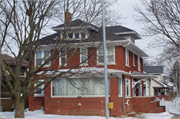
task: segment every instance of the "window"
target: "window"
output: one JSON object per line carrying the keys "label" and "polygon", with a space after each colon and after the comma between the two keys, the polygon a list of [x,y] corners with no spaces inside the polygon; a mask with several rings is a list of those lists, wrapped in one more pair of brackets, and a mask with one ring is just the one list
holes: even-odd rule
{"label": "window", "polygon": [[[80,49],[80,52],[81,54],[80,54],[80,62],[82,62],[85,61],[84,64],[87,64],[88,60],[87,60],[87,49]],[[86,60],[86,61],[85,60]]]}
{"label": "window", "polygon": [[[67,63],[65,63],[67,61],[67,55],[66,55],[66,52],[63,50],[61,51],[61,53],[60,53],[60,58],[59,59],[60,59],[60,65],[62,65],[63,64],[66,65]],[[65,64],[64,63],[65,63]]]}
{"label": "window", "polygon": [[[34,92],[37,92],[33,95],[36,96],[44,96],[44,90],[41,89],[44,89],[44,84],[37,88],[38,89]],[[43,83],[43,80],[39,80],[36,84],[35,82],[35,86],[41,83],[42,81]],[[40,91],[41,90],[43,91]]]}
{"label": "window", "polygon": [[122,94],[122,79],[120,78],[118,78],[118,93],[120,97]]}
{"label": "window", "polygon": [[[93,79],[87,78],[76,78],[72,79],[68,79],[70,80],[64,79],[56,79],[52,81],[52,96],[74,96],[91,95],[100,95],[104,96],[105,94],[104,82],[104,78]],[[110,86],[109,84],[109,88],[110,90]],[[74,85],[71,84],[73,83]]]}
{"label": "window", "polygon": [[[110,63],[115,63],[115,54],[114,47],[108,47],[107,50],[107,62]],[[103,48],[99,48],[97,51],[97,62],[100,63],[104,63],[104,59]]]}
{"label": "window", "polygon": [[24,75],[25,69],[26,68],[21,68],[20,73],[20,75]]}
{"label": "window", "polygon": [[130,97],[131,96],[130,85],[130,79],[125,79],[125,95],[126,97]]}
{"label": "window", "polygon": [[126,60],[125,58],[126,64],[126,66],[129,66],[129,51],[127,50],[125,50],[125,56]]}
{"label": "window", "polygon": [[135,57],[134,53],[132,53],[133,61],[133,66],[135,66]]}
{"label": "window", "polygon": [[81,33],[81,38],[85,38],[85,34],[83,33]]}
{"label": "window", "polygon": [[141,69],[140,68],[141,66],[140,61],[140,57],[138,57],[138,68],[139,72]]}
{"label": "window", "polygon": [[68,33],[68,35],[69,39],[73,39],[73,33]]}
{"label": "window", "polygon": [[78,39],[79,37],[79,33],[75,33],[75,39]]}
{"label": "window", "polygon": [[[50,51],[36,51],[36,63],[35,63],[37,67],[38,64],[39,64],[39,62],[42,62],[40,64],[44,63],[50,57]],[[45,64],[45,65],[50,65],[50,61]],[[41,61],[44,58],[44,61]],[[45,58],[44,57],[45,57]]]}

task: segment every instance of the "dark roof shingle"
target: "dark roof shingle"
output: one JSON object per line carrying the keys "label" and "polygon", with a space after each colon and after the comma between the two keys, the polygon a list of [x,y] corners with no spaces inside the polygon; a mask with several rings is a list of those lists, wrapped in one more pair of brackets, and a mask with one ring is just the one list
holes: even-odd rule
{"label": "dark roof shingle", "polygon": [[150,73],[159,74],[163,73],[163,66],[143,66],[143,70],[147,73]]}

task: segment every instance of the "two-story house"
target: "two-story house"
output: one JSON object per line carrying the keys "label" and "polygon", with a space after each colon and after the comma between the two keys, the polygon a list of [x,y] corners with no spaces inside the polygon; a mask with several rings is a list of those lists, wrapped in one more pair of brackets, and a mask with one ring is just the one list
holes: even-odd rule
{"label": "two-story house", "polygon": [[153,80],[150,82],[148,90],[152,90],[150,91],[151,93],[150,95],[160,99],[165,98],[166,100],[170,100],[170,96],[172,92],[172,88],[167,85],[164,81],[164,79],[163,81],[165,75],[164,70],[164,66],[144,66],[143,69],[146,73],[151,74],[155,76],[156,77],[151,79]]}
{"label": "two-story house", "polygon": [[[78,43],[80,38],[83,38],[82,43],[78,49],[74,56],[69,59],[65,66],[59,69],[58,73],[64,72],[83,61],[86,61],[76,68],[70,71],[74,73],[79,73],[84,71],[88,71],[90,73],[83,73],[85,74],[64,78],[58,77],[50,82],[50,85],[47,85],[46,89],[38,94],[33,94],[29,96],[29,110],[31,111],[39,109],[44,109],[45,114],[77,115],[98,115],[105,116],[105,98],[104,77],[102,74],[104,70],[103,49],[102,45],[98,46],[102,41],[102,29],[92,24],[87,23],[81,20],[77,19],[77,20],[70,21],[66,24],[70,29],[67,33],[67,38],[64,42],[64,44],[69,43],[71,39],[75,39],[72,43]],[[143,57],[147,57],[146,53],[139,48],[135,44],[135,40],[141,39],[140,35],[135,31],[125,27],[118,25],[116,26],[110,26],[106,27],[107,51],[107,57],[109,88],[109,101],[113,103],[113,109],[110,110],[110,116],[117,116],[134,111],[139,112],[163,112],[165,108],[156,108],[158,104],[150,102],[155,98],[151,97],[143,97],[143,82],[139,82],[134,85],[133,80],[136,82],[140,79],[145,78],[150,79],[151,75],[143,74]],[[50,50],[53,43],[56,42],[56,39],[64,28],[65,24],[61,24],[61,25],[51,28],[57,32],[53,34],[40,39],[41,43],[41,48],[37,51],[34,61],[35,66],[43,55]],[[53,70],[56,70],[71,54],[71,52],[66,53],[68,54],[63,55],[57,60],[52,68],[52,71],[48,71],[47,76],[53,73]],[[137,87],[138,92],[135,92],[132,87]],[[73,30],[73,33],[71,29],[77,28],[79,30]],[[84,34],[85,28],[87,30]],[[84,60],[89,57],[87,61]],[[91,57],[88,56],[92,53]],[[147,109],[146,105],[149,105]],[[90,24],[87,26],[85,25]],[[132,74],[130,73],[135,72]]]}

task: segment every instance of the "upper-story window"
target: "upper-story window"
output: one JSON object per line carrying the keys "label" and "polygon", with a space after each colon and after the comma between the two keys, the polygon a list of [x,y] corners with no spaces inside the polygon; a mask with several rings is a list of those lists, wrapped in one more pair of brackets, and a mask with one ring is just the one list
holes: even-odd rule
{"label": "upper-story window", "polygon": [[[41,62],[41,64],[45,62],[50,56],[50,51],[36,51],[36,57],[35,55],[36,59],[35,61],[36,67],[43,58],[45,59]],[[46,66],[50,65],[50,61],[46,63],[45,66]],[[44,58],[44,57],[45,57],[46,58]]]}
{"label": "upper-story window", "polygon": [[[66,52],[63,50],[60,52],[60,58],[59,58],[60,61],[59,61],[61,66],[63,63],[65,66],[67,63],[65,63],[67,61],[67,55]],[[65,63],[65,64],[64,63]]]}
{"label": "upper-story window", "polygon": [[126,66],[129,66],[129,51],[127,50],[125,50],[125,56]]}
{"label": "upper-story window", "polygon": [[86,38],[85,33],[81,33],[81,38],[85,38],[85,36]]}
{"label": "upper-story window", "polygon": [[[115,52],[114,47],[107,47],[107,52],[106,50],[107,54],[107,62],[110,63],[115,63]],[[97,62],[100,63],[104,63],[104,59],[103,48],[99,48],[97,51]]]}
{"label": "upper-story window", "polygon": [[68,35],[69,39],[73,39],[73,33],[68,33]]}
{"label": "upper-story window", "polygon": [[75,33],[75,39],[79,39],[79,33]]}
{"label": "upper-story window", "polygon": [[[88,60],[87,60],[87,49],[80,49],[80,62],[84,62],[83,64],[87,64],[88,63]],[[85,60],[86,60],[86,61]],[[84,61],[85,61],[85,62]]]}
{"label": "upper-story window", "polygon": [[140,71],[141,64],[140,63],[140,57],[138,55],[138,70]]}
{"label": "upper-story window", "polygon": [[133,52],[132,54],[133,62],[133,66],[135,66],[135,56]]}

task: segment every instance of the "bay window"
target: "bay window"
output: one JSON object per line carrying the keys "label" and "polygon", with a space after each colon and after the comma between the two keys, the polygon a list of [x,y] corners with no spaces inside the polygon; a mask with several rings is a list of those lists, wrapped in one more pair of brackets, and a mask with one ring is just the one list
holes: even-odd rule
{"label": "bay window", "polygon": [[[107,63],[115,63],[115,52],[114,47],[107,47],[107,52],[106,50],[107,54]],[[97,51],[97,62],[100,63],[104,63],[104,59],[103,48],[99,48]]]}

